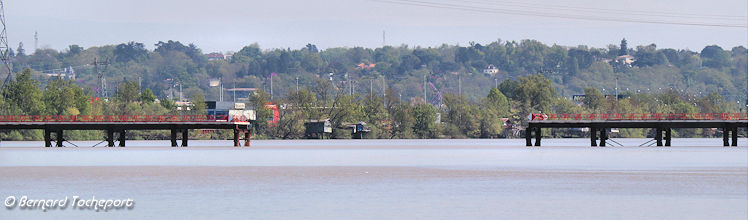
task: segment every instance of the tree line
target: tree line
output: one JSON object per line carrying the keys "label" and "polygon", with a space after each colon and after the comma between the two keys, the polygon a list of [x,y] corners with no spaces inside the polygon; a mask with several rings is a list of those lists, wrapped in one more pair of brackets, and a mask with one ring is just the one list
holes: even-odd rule
{"label": "tree line", "polygon": [[[45,75],[73,68],[76,74],[75,84],[99,92],[102,88],[93,64],[94,59],[110,61],[108,66],[98,68],[108,83],[107,88],[113,92],[122,81],[139,81],[141,86],[152,90],[157,97],[173,99],[178,97],[177,91],[180,86],[187,92],[202,91],[208,100],[217,100],[222,92],[218,86],[211,86],[210,81],[221,79],[225,87],[260,88],[278,97],[286,95],[298,86],[313,86],[318,79],[329,79],[338,87],[353,87],[354,93],[367,93],[371,83],[374,90],[384,93],[389,88],[406,98],[421,97],[426,92],[430,104],[439,104],[438,96],[444,93],[459,93],[474,101],[480,100],[490,88],[505,80],[532,75],[541,74],[548,78],[559,94],[567,97],[582,94],[587,87],[596,87],[608,96],[618,91],[647,91],[673,89],[704,95],[714,91],[730,101],[746,102],[747,95],[747,49],[741,45],[728,50],[711,44],[698,51],[683,49],[659,48],[654,44],[630,47],[624,38],[617,45],[612,44],[605,48],[596,48],[583,45],[572,47],[557,45],[547,45],[534,40],[510,41],[499,40],[485,44],[472,42],[468,45],[443,45],[436,47],[385,46],[377,48],[347,47],[330,48],[322,50],[311,44],[295,49],[261,49],[257,43],[240,48],[237,52],[222,52],[226,59],[210,60],[198,46],[171,40],[157,42],[150,51],[143,43],[134,42],[85,48],[72,44],[65,50],[39,49],[27,55],[21,44],[12,54],[14,73],[30,67],[34,78],[45,84],[53,78]],[[497,66],[499,73],[492,75],[482,74],[489,65]],[[632,56],[630,61],[622,60],[621,56]],[[223,92],[225,97],[231,97],[232,93]]]}
{"label": "tree line", "polygon": [[[311,43],[300,49],[280,49],[262,50],[256,43],[245,47],[226,59],[210,60],[196,45],[170,41],[156,43],[153,52],[138,42],[87,48],[72,45],[66,50],[41,49],[27,55],[21,45],[12,55],[16,76],[3,89],[2,114],[51,115],[115,115],[204,114],[203,100],[217,100],[221,90],[208,82],[212,79],[222,79],[224,86],[260,88],[254,95],[238,99],[257,109],[259,121],[254,126],[255,138],[301,138],[304,134],[304,121],[330,118],[334,128],[357,121],[367,122],[372,129],[366,138],[488,138],[517,137],[528,113],[695,113],[746,112],[747,49],[739,45],[728,51],[716,46],[707,46],[700,52],[657,48],[654,44],[629,48],[625,40],[605,48],[549,46],[533,40],[492,42],[486,45],[472,43],[468,46],[444,45],[435,48],[385,47],[371,49],[358,47],[319,49]],[[90,62],[108,58],[110,63],[102,72],[110,83],[111,97],[99,97],[98,75]],[[41,138],[41,131],[3,131],[0,138],[15,140],[36,140]],[[185,98],[199,104],[189,112],[177,112],[175,104],[179,87],[184,87]],[[281,105],[279,123],[271,126],[264,119],[272,113],[263,106],[269,102]],[[128,139],[158,139],[167,137],[167,132],[130,132]],[[67,132],[73,139],[100,139],[102,135],[96,131]],[[678,134],[686,137],[715,135],[711,130],[686,129]],[[622,129],[621,137],[643,137],[649,135],[645,129]],[[544,133],[556,136],[575,136],[572,130],[555,130]],[[194,134],[198,138],[225,138],[229,133]],[[499,68],[499,74],[487,75],[482,72],[490,64]],[[75,79],[57,74],[70,67],[75,70]],[[335,138],[350,138],[342,129],[331,135]],[[570,100],[573,94],[585,95],[584,100]],[[623,62],[622,56],[634,58],[632,63]],[[612,98],[615,92],[627,98]],[[275,84],[271,91],[270,80]]]}

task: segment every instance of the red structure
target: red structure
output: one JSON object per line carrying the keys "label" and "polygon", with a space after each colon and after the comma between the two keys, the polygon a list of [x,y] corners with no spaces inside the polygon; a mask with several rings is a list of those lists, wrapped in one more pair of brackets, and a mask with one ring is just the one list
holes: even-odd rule
{"label": "red structure", "polygon": [[[228,116],[224,115],[220,116],[206,115],[0,115],[0,122],[205,122],[228,121]],[[247,122],[250,121],[243,117],[234,117],[231,122]]]}
{"label": "red structure", "polygon": [[531,120],[748,120],[748,114],[744,113],[617,113],[613,114],[531,114]]}
{"label": "red structure", "polygon": [[274,103],[268,102],[270,103],[266,103],[264,107],[271,110],[273,115],[272,118],[268,118],[267,121],[270,127],[274,125],[280,121],[280,113],[279,115],[278,105],[272,104]]}

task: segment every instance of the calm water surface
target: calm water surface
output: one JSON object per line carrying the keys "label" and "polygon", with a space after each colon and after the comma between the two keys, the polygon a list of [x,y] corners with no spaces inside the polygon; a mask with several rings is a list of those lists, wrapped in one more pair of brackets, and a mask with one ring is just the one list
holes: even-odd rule
{"label": "calm water surface", "polygon": [[331,140],[253,141],[251,148],[233,148],[230,141],[191,141],[188,148],[170,148],[168,141],[128,141],[126,148],[89,147],[98,142],[72,142],[80,147],[42,148],[43,142],[0,142],[0,198],[25,195],[37,199],[58,199],[75,195],[110,199],[131,198],[136,201],[135,209],[98,212],[87,210],[32,210],[0,209],[0,219],[122,219],[164,217],[180,219],[226,219],[236,216],[252,219],[579,219],[747,219],[747,139],[739,139],[739,147],[721,147],[722,139],[673,139],[674,147],[637,147],[648,139],[614,139],[628,147],[588,147],[588,139],[544,139],[541,147],[524,147],[524,140],[493,140]]}

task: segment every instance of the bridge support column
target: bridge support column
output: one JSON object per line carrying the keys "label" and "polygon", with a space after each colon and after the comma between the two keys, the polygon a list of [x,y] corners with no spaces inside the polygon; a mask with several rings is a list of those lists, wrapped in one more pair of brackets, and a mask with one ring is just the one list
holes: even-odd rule
{"label": "bridge support column", "polygon": [[44,135],[45,147],[51,147],[51,130],[45,129],[44,131]]}
{"label": "bridge support column", "polygon": [[671,128],[665,128],[665,146],[670,147],[671,145]]}
{"label": "bridge support column", "polygon": [[735,147],[737,146],[738,138],[738,127],[733,127],[731,131],[731,137],[732,141],[731,146]]}
{"label": "bridge support column", "polygon": [[597,145],[596,141],[597,137],[597,131],[595,127],[590,127],[590,133],[591,147],[596,147]]}
{"label": "bridge support column", "polygon": [[125,130],[120,130],[119,133],[119,140],[118,138],[119,143],[119,147],[125,147]]}
{"label": "bridge support column", "polygon": [[532,146],[532,141],[531,143],[532,138],[532,134],[535,128],[530,126],[526,128],[525,136],[526,140],[526,146]]}
{"label": "bridge support column", "polygon": [[663,146],[663,144],[662,140],[663,132],[662,128],[658,127],[660,128],[656,128],[656,132],[655,136],[656,142],[656,146]]}
{"label": "bridge support column", "polygon": [[728,142],[729,136],[729,131],[728,127],[723,127],[722,132],[723,130],[723,146],[729,146],[729,140]]}
{"label": "bridge support column", "polygon": [[536,127],[534,134],[535,136],[535,146],[540,146],[541,142],[542,133],[541,131],[541,127]]}
{"label": "bridge support column", "polygon": [[239,129],[237,128],[235,128],[234,131],[233,141],[234,147],[240,147],[239,136],[240,138]]}
{"label": "bridge support column", "polygon": [[108,129],[107,132],[107,139],[108,145],[106,146],[110,147],[114,147],[114,130],[110,129]]}
{"label": "bridge support column", "polygon": [[187,147],[188,145],[188,129],[184,129],[182,132],[182,147]]}
{"label": "bridge support column", "polygon": [[244,146],[246,147],[250,147],[250,141],[251,135],[250,130],[247,130],[245,133],[245,141]]}
{"label": "bridge support column", "polygon": [[170,139],[171,143],[171,147],[177,147],[177,130],[173,129],[171,129],[171,135]]}
{"label": "bridge support column", "polygon": [[57,130],[57,138],[56,140],[57,144],[56,142],[57,147],[63,147],[63,130],[59,129],[61,130]]}
{"label": "bridge support column", "polygon": [[604,147],[606,146],[606,141],[608,138],[607,133],[607,129],[605,128],[601,128],[600,133],[600,139],[599,146]]}

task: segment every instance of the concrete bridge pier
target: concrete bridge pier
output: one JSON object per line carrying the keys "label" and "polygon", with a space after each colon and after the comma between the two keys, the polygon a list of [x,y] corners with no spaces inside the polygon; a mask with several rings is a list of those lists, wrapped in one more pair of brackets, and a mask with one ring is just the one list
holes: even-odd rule
{"label": "concrete bridge pier", "polygon": [[729,147],[729,140],[728,142],[729,136],[729,129],[728,127],[724,127],[722,128],[723,134],[723,146],[727,147],[728,145]]}
{"label": "concrete bridge pier", "polygon": [[723,127],[723,146],[728,147],[729,145],[729,136],[730,134],[731,143],[730,141],[730,146],[736,147],[738,143],[738,127]]}
{"label": "concrete bridge pier", "polygon": [[125,130],[121,130],[117,133],[119,133],[119,137],[118,139],[119,143],[119,147],[125,147],[125,132],[126,134]]}
{"label": "concrete bridge pier", "polygon": [[[240,141],[241,137],[241,133],[245,135],[244,140],[244,144],[245,148],[250,146],[251,134],[251,127],[249,126],[243,126],[237,125],[234,127],[233,146],[236,147],[241,147],[241,143]],[[530,143],[529,139],[527,143]]]}
{"label": "concrete bridge pier", "polygon": [[600,141],[599,146],[604,147],[606,146],[606,140],[608,139],[607,132],[606,128],[601,128],[600,133]]}
{"label": "concrete bridge pier", "polygon": [[177,130],[175,129],[171,129],[171,134],[170,138],[171,142],[171,147],[177,147]]}
{"label": "concrete bridge pier", "polygon": [[177,136],[178,138],[178,133],[180,133],[182,134],[181,145],[183,147],[187,147],[188,145],[188,133],[189,135],[188,129],[176,129],[172,128],[171,130],[170,128],[171,133],[170,137],[171,147],[178,147]]}
{"label": "concrete bridge pier", "polygon": [[663,146],[663,129],[659,127],[654,129],[656,129],[655,137],[656,141],[656,146]]}
{"label": "concrete bridge pier", "polygon": [[234,131],[233,142],[233,146],[236,147],[240,147],[239,136],[240,138],[239,133],[240,133],[238,128],[235,128]]}
{"label": "concrete bridge pier", "polygon": [[246,147],[250,147],[250,143],[251,135],[249,128],[245,133],[245,142],[244,146]]}
{"label": "concrete bridge pier", "polygon": [[56,131],[57,135],[56,136],[56,146],[59,147],[63,147],[63,130],[61,129]]}
{"label": "concrete bridge pier", "polygon": [[663,129],[665,130],[665,146],[670,147],[671,145],[671,128],[667,128]]}
{"label": "concrete bridge pier", "polygon": [[187,147],[188,145],[188,129],[183,129],[182,134],[182,147]]}
{"label": "concrete bridge pier", "polygon": [[44,130],[44,135],[45,147],[51,147],[51,130],[47,129]]}
{"label": "concrete bridge pier", "polygon": [[[526,138],[526,146],[530,147],[531,146],[540,146],[542,133],[541,132],[541,127],[532,127],[530,126],[526,128],[525,136]],[[532,142],[534,135],[535,137],[535,143]]]}
{"label": "concrete bridge pier", "polygon": [[596,147],[597,145],[596,141],[597,139],[597,131],[595,127],[590,127],[590,133],[591,143],[591,147]]}
{"label": "concrete bridge pier", "polygon": [[108,142],[107,145],[109,147],[114,147],[114,130],[112,129],[107,129],[107,136],[106,141]]}

